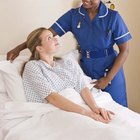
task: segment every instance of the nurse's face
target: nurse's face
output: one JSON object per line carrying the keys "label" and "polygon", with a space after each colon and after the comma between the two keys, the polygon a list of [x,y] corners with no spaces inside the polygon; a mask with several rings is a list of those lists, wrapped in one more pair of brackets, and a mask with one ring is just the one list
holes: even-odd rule
{"label": "nurse's face", "polygon": [[99,6],[101,0],[82,0],[83,6],[83,7],[87,9],[97,7]]}

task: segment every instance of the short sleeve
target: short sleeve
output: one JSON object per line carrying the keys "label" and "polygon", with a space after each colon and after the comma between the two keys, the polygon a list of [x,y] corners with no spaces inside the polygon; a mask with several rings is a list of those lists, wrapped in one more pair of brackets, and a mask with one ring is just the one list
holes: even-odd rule
{"label": "short sleeve", "polygon": [[125,23],[122,18],[118,12],[116,12],[116,16],[114,22],[114,31],[113,32],[114,36],[114,40],[116,43],[118,45],[123,43],[126,42],[132,38],[130,33]]}
{"label": "short sleeve", "polygon": [[61,36],[66,33],[66,32],[71,31],[71,27],[72,23],[71,25],[72,15],[72,10],[69,11],[59,18],[51,27],[59,36]]}
{"label": "short sleeve", "polygon": [[44,75],[41,70],[41,69],[38,64],[33,62],[34,61],[31,61],[27,63],[24,70],[23,77],[23,84],[25,89],[25,93],[27,94],[31,94],[29,90],[28,89],[32,90],[34,93],[38,93],[41,98],[43,99],[47,97],[47,96],[53,92],[56,92],[52,87],[48,80],[47,81],[47,76],[44,76]]}

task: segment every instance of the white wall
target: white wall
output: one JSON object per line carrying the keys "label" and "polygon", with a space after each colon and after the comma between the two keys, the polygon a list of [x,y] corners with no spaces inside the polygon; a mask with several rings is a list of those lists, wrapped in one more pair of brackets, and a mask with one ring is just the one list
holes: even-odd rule
{"label": "white wall", "polygon": [[[27,35],[34,29],[43,26],[48,27],[61,15],[73,6],[79,5],[80,0],[24,0],[0,0],[0,54],[6,54],[7,51],[26,40]],[[125,71],[127,82],[127,86],[129,105],[130,108],[140,113],[140,67],[139,63],[140,57],[140,31],[139,33],[140,25],[140,1],[138,0],[132,1],[134,0],[112,0],[115,4],[116,8],[120,13],[128,26],[133,38],[130,43],[130,54],[125,64]],[[59,40],[62,47],[60,53],[72,50],[76,45],[75,41],[72,35],[68,33]],[[30,53],[27,51],[22,52],[25,54]]]}
{"label": "white wall", "polygon": [[[30,32],[36,28],[44,26],[45,27],[50,27],[52,23],[54,23],[58,17],[68,10],[73,6],[76,6],[78,3],[78,1],[70,0],[54,0],[56,1],[48,0],[0,0],[0,32],[1,30],[0,39],[0,54],[4,54],[9,50],[13,48],[17,45],[25,41],[27,36]],[[63,47],[63,52],[68,51],[74,47],[76,43],[75,42],[72,35],[69,33],[61,38],[60,43]]]}
{"label": "white wall", "polygon": [[127,83],[127,89],[129,105],[130,108],[140,113],[140,73],[140,67],[139,63],[140,59],[140,30],[139,32],[140,26],[140,10],[139,5],[140,7],[140,1],[138,0],[113,0],[115,3],[117,8],[121,14],[123,18],[127,24],[131,33],[133,38],[130,42],[130,53],[128,58],[125,64],[125,71]]}

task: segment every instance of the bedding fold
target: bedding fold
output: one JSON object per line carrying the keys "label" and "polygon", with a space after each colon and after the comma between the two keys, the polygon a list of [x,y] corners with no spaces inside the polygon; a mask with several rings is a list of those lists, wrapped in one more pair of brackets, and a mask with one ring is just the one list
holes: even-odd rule
{"label": "bedding fold", "polygon": [[[112,120],[109,124],[105,124],[96,121],[86,116],[71,112],[67,112],[59,109],[50,104],[22,102],[7,102],[0,105],[0,140],[46,140],[93,140],[95,139],[100,140],[104,139],[105,140],[136,140],[140,139],[140,115],[120,105],[113,101],[109,94],[101,91],[95,92],[93,89],[92,93],[98,105],[113,111],[115,114],[112,119]],[[59,93],[65,97],[74,102],[83,106],[83,107],[87,107],[81,97],[79,93],[72,89],[66,89]]]}

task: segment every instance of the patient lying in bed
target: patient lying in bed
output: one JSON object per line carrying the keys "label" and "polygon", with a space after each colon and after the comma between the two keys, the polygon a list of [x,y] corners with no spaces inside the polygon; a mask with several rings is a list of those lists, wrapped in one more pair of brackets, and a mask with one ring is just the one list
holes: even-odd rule
{"label": "patient lying in bed", "polygon": [[[35,48],[30,48],[32,53],[31,59],[26,65],[23,74],[23,79],[26,97],[29,102],[21,102],[21,97],[19,101],[15,100],[8,100],[0,103],[0,140],[69,140],[139,140],[140,138],[140,115],[118,104],[111,98],[110,94],[101,91],[94,88],[89,90],[87,86],[89,87],[87,80],[83,80],[85,76],[77,63],[70,60],[66,60],[60,59],[56,61],[54,59],[53,54],[59,47],[57,40],[50,35],[52,34],[42,27],[41,29],[35,30],[28,38],[28,46],[35,45]],[[9,72],[12,77],[17,77],[16,72],[14,75],[15,69],[12,71],[6,66],[10,64],[10,68],[15,67],[12,63],[5,62],[1,63],[1,69],[3,69],[5,64],[6,68],[5,75]],[[17,95],[22,93],[19,89]],[[116,115],[112,115],[112,110]],[[16,81],[10,80],[14,83]],[[34,60],[35,57],[38,60]],[[6,81],[9,79],[3,79]],[[4,86],[8,87],[8,84]],[[18,85],[19,87],[19,80]],[[92,85],[89,86],[93,87]]]}
{"label": "patient lying in bed", "polygon": [[[89,89],[88,89],[83,77],[83,73],[81,69],[77,65],[77,64],[70,60],[65,60],[61,59],[56,61],[54,57],[54,54],[58,51],[59,45],[56,38],[53,37],[52,33],[48,30],[44,28],[40,28],[35,30],[28,36],[26,43],[27,41],[27,47],[31,52],[31,58],[29,62],[25,65],[25,68],[23,74],[23,83],[25,91],[26,96],[28,101],[31,102],[47,103],[48,102],[59,108],[63,110],[77,113],[90,117],[95,120],[100,121],[104,123],[109,123],[111,120],[111,114],[113,115],[114,113],[110,111],[100,107],[97,105]],[[89,106],[90,110],[83,107],[73,102],[58,93],[67,88],[72,88],[76,90],[81,96],[87,105]]]}

